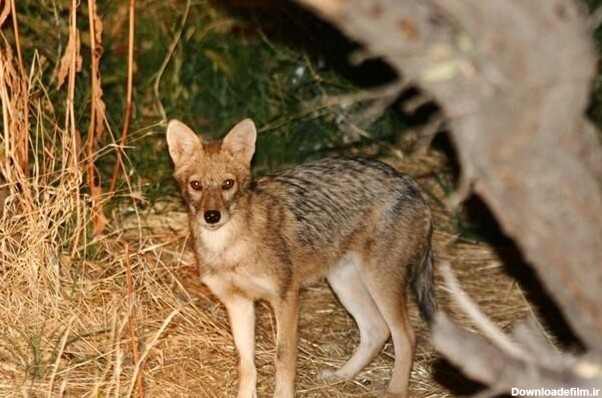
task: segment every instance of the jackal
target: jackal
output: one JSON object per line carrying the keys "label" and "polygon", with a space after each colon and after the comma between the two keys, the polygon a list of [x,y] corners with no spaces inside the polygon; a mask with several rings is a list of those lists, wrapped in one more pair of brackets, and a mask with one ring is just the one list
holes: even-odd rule
{"label": "jackal", "polygon": [[411,178],[380,162],[361,158],[329,158],[313,161],[261,178],[252,178],[250,164],[255,151],[256,127],[249,118],[236,125],[221,142],[206,143],[182,122],[172,120],[167,127],[167,139],[170,155],[175,165],[175,176],[187,204],[195,251],[202,280],[226,307],[239,360],[238,398],[256,397],[256,370],[254,362],[255,326],[254,301],[265,300],[273,307],[277,328],[275,359],[276,382],[274,398],[293,398],[296,367],[299,292],[302,287],[324,277],[359,327],[360,343],[351,358],[339,369],[325,371],[323,376],[348,379],[360,372],[379,352],[390,336],[393,341],[395,356],[393,372],[385,396],[406,398],[415,345],[415,336],[408,316],[407,287],[412,287],[423,316],[428,320],[435,310],[433,282],[433,258],[431,250],[432,217],[418,186]]}

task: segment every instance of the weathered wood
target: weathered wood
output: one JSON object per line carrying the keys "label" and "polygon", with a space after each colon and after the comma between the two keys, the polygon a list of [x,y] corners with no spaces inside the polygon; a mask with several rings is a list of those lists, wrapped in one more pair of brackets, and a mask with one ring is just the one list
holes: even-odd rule
{"label": "weathered wood", "polygon": [[559,305],[575,332],[590,350],[602,354],[602,191],[602,167],[596,163],[602,158],[602,150],[585,118],[585,111],[595,70],[595,56],[583,4],[572,0],[405,0],[297,0],[337,26],[352,39],[362,43],[368,55],[382,57],[401,73],[435,98],[447,116],[462,168],[464,186],[472,186],[491,208],[504,229],[517,243]]}
{"label": "weathered wood", "polygon": [[459,366],[465,374],[488,385],[490,390],[497,394],[514,389],[569,389],[574,388],[587,389],[591,391],[602,388],[602,379],[600,375],[600,369],[584,360],[579,361],[575,358],[564,356],[558,353],[554,357],[533,355],[529,358],[523,358],[517,357],[492,344],[483,337],[470,332],[457,326],[443,314],[439,313],[435,318],[433,332],[433,340],[435,344],[448,359]]}

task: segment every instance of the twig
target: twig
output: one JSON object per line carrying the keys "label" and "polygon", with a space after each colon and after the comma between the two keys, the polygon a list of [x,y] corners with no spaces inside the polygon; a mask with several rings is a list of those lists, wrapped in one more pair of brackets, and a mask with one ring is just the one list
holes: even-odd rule
{"label": "twig", "polygon": [[[129,313],[128,322],[131,344],[132,356],[134,363],[138,363],[139,358],[138,345],[138,341],[136,333],[136,319],[133,312],[134,302],[134,293],[132,272],[129,258],[130,252],[129,245],[126,241],[124,245],[125,257],[125,263],[127,282],[127,294]],[[144,398],[144,392],[142,380],[142,373],[138,372],[135,379],[136,380],[137,396],[140,398]]]}
{"label": "twig", "polygon": [[[65,121],[65,131],[70,134],[71,141],[69,146],[70,152],[63,155],[66,159],[71,159],[68,169],[75,173],[79,173],[78,155],[79,151],[78,144],[82,141],[76,128],[74,107],[75,89],[75,82],[77,70],[77,63],[79,48],[79,43],[77,25],[77,14],[78,0],[72,0],[70,13],[69,32],[69,41],[73,40],[72,55],[69,64],[67,78],[67,91]],[[85,230],[83,227],[79,192],[73,192],[73,197],[76,204],[76,217],[75,236],[72,244],[71,257],[75,259],[79,246],[80,237],[86,237]],[[68,162],[63,162],[64,170],[66,170]],[[79,181],[79,174],[77,178]]]}
{"label": "twig", "polygon": [[17,15],[15,4],[15,0],[10,0],[12,17],[13,23],[13,27],[15,38],[15,42],[17,54],[19,65],[19,69],[22,77],[24,77],[25,73],[23,61],[21,51],[20,38],[18,26]]}
{"label": "twig", "polygon": [[435,136],[441,129],[446,120],[442,114],[436,114],[424,125],[420,127],[418,135],[418,139],[416,143],[414,153],[425,154],[427,150],[431,147],[432,142]]}
{"label": "twig", "polygon": [[453,299],[470,319],[474,322],[475,326],[497,347],[510,355],[530,363],[530,357],[523,349],[513,342],[500,330],[493,323],[486,315],[482,313],[478,307],[470,298],[465,291],[461,288],[459,283],[452,271],[449,263],[445,261],[441,265],[441,270],[443,277]]}
{"label": "twig", "polygon": [[398,97],[401,92],[408,87],[410,82],[400,77],[393,82],[371,89],[351,94],[336,95],[330,96],[326,96],[322,101],[325,105],[330,106],[337,105],[343,108],[347,108],[357,103],[361,102],[379,100],[391,101]]}
{"label": "twig", "polygon": [[48,392],[48,398],[51,398],[53,395],[53,388],[56,374],[57,374],[60,363],[61,357],[66,347],[69,335],[74,319],[74,317],[71,317],[60,340],[58,349],[56,353],[56,357],[50,379],[49,383]]}
{"label": "twig", "polygon": [[[142,365],[149,353],[155,345],[161,335],[165,330],[175,316],[180,313],[181,309],[182,308],[178,308],[171,311],[160,327],[149,342],[145,350],[142,354],[139,359],[136,363],[134,370],[134,375],[136,379]],[[128,391],[125,397],[128,398],[130,397],[134,389],[135,379],[130,384]]]}
{"label": "twig", "polygon": [[405,112],[410,113],[414,113],[418,109],[423,106],[429,103],[433,102],[433,98],[430,96],[423,93],[420,93],[405,101],[402,106]]}
{"label": "twig", "polygon": [[2,3],[2,7],[0,9],[0,29],[2,25],[3,25],[7,18],[10,13],[11,15],[11,3],[7,1],[3,1],[5,2],[0,2],[1,5]]}
{"label": "twig", "polygon": [[170,61],[173,54],[179,42],[185,26],[188,17],[191,4],[191,0],[187,0],[184,12],[180,26],[180,28],[170,46],[167,54],[163,61],[155,78],[153,86],[154,95],[157,108],[161,115],[163,121],[166,121],[167,118],[165,110],[162,104],[161,99],[159,92],[160,81],[165,70]]}
{"label": "twig", "polygon": [[122,161],[122,157],[125,151],[130,123],[131,118],[132,104],[134,51],[135,21],[135,0],[130,0],[129,5],[129,27],[128,50],[128,69],[127,84],[126,103],[120,143],[117,148],[116,159],[109,188],[109,196],[114,194],[118,174],[120,168],[123,170],[125,179],[129,179]]}
{"label": "twig", "polygon": [[17,56],[19,67],[20,78],[17,83],[19,86],[20,95],[18,95],[17,101],[22,102],[20,111],[21,115],[15,117],[23,122],[21,134],[16,134],[18,139],[15,139],[14,151],[15,159],[20,167],[22,172],[25,177],[29,177],[29,154],[28,149],[29,127],[29,108],[28,81],[23,62],[17,16],[17,13],[14,0],[11,0],[10,3]]}
{"label": "twig", "polygon": [[88,0],[89,26],[90,33],[91,61],[91,89],[92,93],[91,108],[91,117],[87,140],[87,183],[91,193],[93,213],[92,224],[93,233],[95,236],[101,233],[105,226],[106,222],[103,213],[101,198],[102,190],[100,182],[95,179],[96,175],[94,147],[96,142],[100,137],[104,127],[103,123],[104,119],[104,105],[102,101],[102,91],[100,79],[100,69],[99,64],[101,51],[100,44],[100,39],[101,25],[96,23],[97,16],[96,7],[96,0]]}

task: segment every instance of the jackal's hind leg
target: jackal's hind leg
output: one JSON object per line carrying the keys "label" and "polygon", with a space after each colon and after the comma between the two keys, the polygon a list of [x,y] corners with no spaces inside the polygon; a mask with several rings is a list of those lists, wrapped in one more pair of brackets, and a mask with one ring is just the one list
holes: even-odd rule
{"label": "jackal's hind leg", "polygon": [[354,353],[344,365],[337,370],[326,370],[320,375],[325,378],[351,379],[365,367],[379,353],[389,336],[389,330],[386,323],[362,281],[358,265],[359,259],[350,257],[331,270],[327,277],[328,282],[342,304],[355,320],[360,332],[360,342]]}
{"label": "jackal's hind leg", "polygon": [[[395,355],[393,372],[385,396],[388,397],[403,398],[407,397],[409,379],[413,362],[415,347],[415,334],[409,318],[407,303],[407,293],[403,283],[393,280],[383,272],[362,272],[362,279],[369,293],[391,332]],[[387,261],[392,261],[390,270],[394,264],[404,263],[394,258],[385,259],[380,260],[381,269],[387,269]]]}

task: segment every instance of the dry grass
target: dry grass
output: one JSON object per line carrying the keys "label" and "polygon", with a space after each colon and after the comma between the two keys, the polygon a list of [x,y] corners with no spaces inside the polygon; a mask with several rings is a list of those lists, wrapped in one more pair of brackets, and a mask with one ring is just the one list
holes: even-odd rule
{"label": "dry grass", "polygon": [[[116,210],[103,234],[92,235],[93,210],[104,197],[94,195],[94,203],[82,185],[90,159],[82,154],[79,134],[75,125],[72,86],[68,87],[66,114],[58,116],[39,81],[35,66],[26,77],[9,51],[0,52],[3,139],[0,148],[0,286],[0,397],[220,397],[236,395],[236,359],[224,309],[196,279],[194,263],[187,245],[186,217],[177,203],[161,203],[143,214],[135,208]],[[298,385],[299,397],[369,397],[388,379],[392,361],[391,345],[354,381],[333,383],[316,380],[319,370],[340,365],[351,354],[359,338],[355,326],[323,282],[303,292],[301,313]],[[449,217],[442,207],[434,205],[437,221],[435,245],[439,258],[451,261],[465,289],[502,328],[507,330],[516,320],[533,311],[521,288],[507,275],[498,250],[485,244],[459,243],[449,227]],[[418,326],[418,346],[412,380],[412,397],[443,397],[469,393],[473,387],[431,350],[427,329],[414,308],[412,316]],[[273,387],[274,321],[268,307],[258,304],[257,357],[260,396],[269,396]],[[442,166],[441,159],[429,156],[398,161],[397,166],[418,178]],[[29,174],[17,166],[26,161],[18,158],[22,141],[37,155],[28,161]],[[433,181],[421,177],[420,182],[437,198],[445,196]],[[75,81],[76,60],[72,59],[67,73],[68,86]],[[444,308],[455,311],[442,287],[439,292]],[[33,124],[18,117],[31,110]],[[23,87],[28,87],[32,97],[23,99]],[[43,122],[51,116],[56,118],[55,123]]]}
{"label": "dry grass", "polygon": [[[17,191],[15,183],[9,182],[12,192],[7,201],[1,237],[3,294],[0,303],[0,396],[49,397],[213,397],[234,396],[236,387],[235,354],[224,309],[196,279],[193,259],[187,247],[186,215],[174,203],[164,203],[148,213],[114,217],[110,234],[83,242],[70,253],[65,251],[66,243],[73,236],[64,229],[73,223],[73,214],[81,215],[80,229],[85,227],[89,204],[75,196],[77,185],[62,175],[33,175],[28,181],[33,195],[27,196]],[[300,397],[371,397],[374,390],[389,378],[392,348],[389,344],[379,357],[353,381],[336,383],[317,381],[315,377],[321,369],[340,365],[351,353],[358,339],[357,329],[323,282],[303,292],[298,387]],[[503,329],[508,329],[514,321],[531,311],[515,281],[506,275],[496,250],[483,244],[457,243],[455,237],[439,228],[435,236],[435,247],[440,258],[450,260],[465,288]],[[428,340],[429,333],[414,309],[413,316],[418,326],[418,347],[412,381],[412,397],[441,397],[467,393],[471,386],[433,352]],[[268,307],[260,304],[258,308],[257,357],[260,396],[269,396],[272,390],[273,374],[274,321]],[[436,213],[439,227],[446,223],[446,215],[439,208]],[[448,300],[442,288],[439,293],[445,304]]]}

